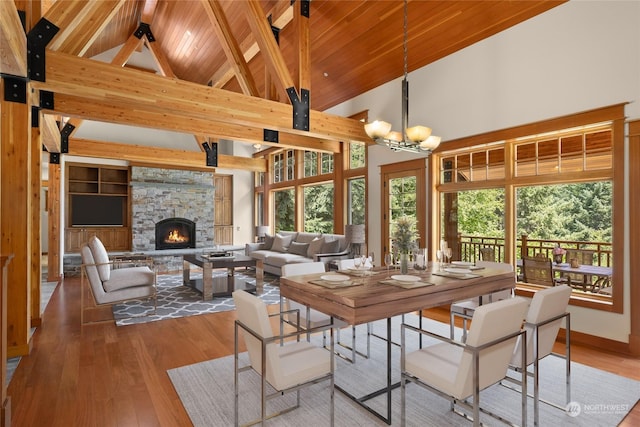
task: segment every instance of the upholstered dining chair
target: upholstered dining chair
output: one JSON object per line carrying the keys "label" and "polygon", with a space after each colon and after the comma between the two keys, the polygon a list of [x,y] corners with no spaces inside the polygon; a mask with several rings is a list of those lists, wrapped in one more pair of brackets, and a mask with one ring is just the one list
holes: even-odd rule
{"label": "upholstered dining chair", "polygon": [[[520,337],[517,344],[509,367],[520,373],[527,372],[533,379],[534,421],[534,426],[539,426],[539,365],[540,360],[551,354],[563,319],[565,323],[565,355],[559,357],[564,357],[565,361],[566,402],[562,405],[555,404],[547,401],[543,402],[564,410],[567,404],[571,401],[570,372],[570,314],[566,311],[572,291],[571,287],[566,285],[561,285],[541,290],[535,293],[532,299],[526,315],[524,327],[526,334],[526,345],[522,345],[524,337]],[[523,366],[522,356],[526,351],[526,362]],[[527,366],[533,366],[532,371],[527,371]],[[513,379],[507,378],[511,382],[518,382]],[[527,388],[521,386],[521,391]]]}
{"label": "upholstered dining chair", "polygon": [[[81,324],[90,323],[99,323],[113,320],[112,318],[104,320],[85,322],[85,311],[101,306],[106,306],[133,300],[150,299],[153,303],[153,309],[143,313],[139,316],[147,316],[156,312],[157,303],[156,298],[156,273],[152,260],[140,260],[132,262],[110,260],[107,251],[99,238],[93,235],[88,242],[81,247]],[[85,287],[90,290],[94,305],[93,307],[86,307]]]}
{"label": "upholstered dining chair", "polygon": [[556,285],[552,268],[551,259],[546,257],[534,256],[536,257],[522,257],[522,266],[523,280],[527,283],[541,285],[549,287],[552,287]]}
{"label": "upholstered dining chair", "polygon": [[[498,301],[513,297],[513,290],[504,290],[488,294],[483,296],[455,302],[450,307],[450,338],[455,339],[455,318],[459,317],[463,319],[462,337],[462,341],[466,342],[468,321],[472,318],[474,311],[482,304]],[[513,272],[513,267],[511,264],[488,261],[477,261],[475,266],[498,270],[504,272]]]}
{"label": "upholstered dining chair", "polygon": [[[281,311],[289,313],[286,316],[286,322],[294,326],[306,329],[312,329],[331,324],[331,317],[323,313],[292,300],[281,298]],[[338,319],[333,319],[333,324],[337,331],[337,344],[351,352],[351,357],[344,356],[341,352],[337,352],[337,355],[351,362],[355,363],[357,354],[365,357],[369,357],[370,351],[369,338],[367,344],[367,354],[356,351],[356,331],[355,326],[352,326],[352,345],[345,344],[341,341],[340,330],[350,325]],[[313,262],[309,263],[286,264],[282,266],[282,276],[291,276],[307,274],[321,273],[325,271],[325,266],[323,262]],[[299,314],[300,324],[296,324],[296,317],[291,312],[291,310],[298,310]],[[326,348],[326,333],[323,333],[323,343]],[[309,333],[307,337],[309,340]]]}
{"label": "upholstered dining chair", "polygon": [[[401,425],[405,426],[406,412],[406,394],[407,382],[413,382],[451,401],[451,410],[468,419],[471,411],[474,426],[480,426],[480,391],[500,382],[506,375],[518,339],[524,332],[521,327],[527,308],[527,300],[519,296],[493,303],[480,306],[475,310],[466,343],[462,343],[403,323],[401,329]],[[412,331],[442,341],[411,352],[406,352],[407,334]],[[527,395],[523,392],[521,405],[522,417],[522,425],[526,425],[527,415]],[[456,404],[464,408],[467,412],[456,411]],[[522,382],[526,385],[527,378],[526,373],[522,373]],[[473,403],[468,402],[468,397],[472,397]],[[521,340],[525,346],[527,340]],[[483,412],[490,413],[483,408]]]}
{"label": "upholstered dining chair", "polygon": [[[331,340],[331,352],[303,340],[291,340],[307,332],[299,331],[283,335],[274,334],[265,303],[256,296],[237,289],[233,294],[237,317],[234,329],[234,425],[239,426],[239,373],[253,369],[261,378],[260,396],[261,400],[260,418],[243,425],[263,424],[269,418],[294,410],[300,406],[300,389],[306,386],[328,380],[330,384],[330,413],[331,427],[334,423],[334,375],[333,340]],[[296,404],[278,412],[267,415],[267,401],[291,391],[296,391]],[[239,342],[241,330],[249,357],[249,365],[240,367],[239,352]],[[267,394],[267,383],[276,391]],[[280,316],[279,312],[272,316]]]}

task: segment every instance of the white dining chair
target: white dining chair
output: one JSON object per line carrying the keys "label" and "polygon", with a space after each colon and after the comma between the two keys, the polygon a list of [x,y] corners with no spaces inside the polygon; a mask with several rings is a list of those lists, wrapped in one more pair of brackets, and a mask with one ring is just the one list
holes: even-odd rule
{"label": "white dining chair", "polygon": [[[474,313],[466,344],[403,323],[401,330],[401,425],[405,426],[407,382],[412,382],[449,400],[453,411],[464,417],[473,419],[474,426],[480,426],[480,391],[498,383],[506,376],[518,338],[524,333],[521,327],[528,304],[526,298],[516,297],[477,307]],[[413,331],[441,341],[412,352],[406,352],[407,335]],[[522,425],[526,425],[527,413],[527,395],[523,392],[521,404]],[[526,389],[527,375],[523,372],[520,376]],[[458,412],[455,405],[465,408],[467,412]],[[492,414],[484,408],[483,413]],[[472,397],[472,404],[467,400]],[[525,347],[526,340],[522,340]],[[413,336],[410,341],[415,341]]]}
{"label": "white dining chair", "polygon": [[[233,291],[233,297],[236,308],[237,318],[234,329],[234,425],[239,426],[239,373],[253,369],[261,378],[260,396],[261,404],[260,418],[244,425],[263,424],[268,419],[296,409],[300,406],[300,388],[328,380],[330,397],[330,424],[334,426],[334,359],[329,352],[306,341],[290,340],[292,338],[298,338],[302,331],[278,335],[274,334],[265,303],[258,297],[243,290]],[[267,415],[267,401],[292,391],[296,391],[296,404],[272,414]],[[240,330],[242,333],[249,357],[249,364],[240,368],[239,351]],[[276,391],[267,395],[267,383]],[[333,340],[331,340],[331,351],[333,351]],[[273,316],[280,316],[278,312]]]}
{"label": "white dining chair", "polygon": [[[462,338],[463,343],[466,339],[468,322],[472,317],[475,310],[482,304],[498,301],[513,297],[513,290],[504,290],[481,296],[455,302],[450,306],[450,338],[455,339],[455,318],[459,317],[463,319]],[[475,262],[476,267],[482,267],[488,269],[494,269],[503,272],[513,272],[513,265],[506,263],[479,260]]]}
{"label": "white dining chair", "polygon": [[[281,312],[289,312],[286,316],[285,320],[289,325],[306,329],[311,329],[331,324],[332,320],[337,332],[337,344],[351,352],[350,357],[344,355],[340,352],[335,353],[339,356],[355,364],[357,353],[364,357],[369,357],[370,349],[368,344],[366,355],[356,351],[356,331],[355,326],[352,326],[352,345],[345,344],[341,340],[340,330],[349,326],[347,323],[338,319],[332,319],[326,314],[295,301],[281,297]],[[281,267],[283,277],[326,272],[324,262],[312,262],[308,263],[286,264]],[[298,310],[300,322],[298,325],[295,315],[290,312],[292,310]],[[323,333],[323,344],[326,348],[326,333]],[[306,339],[310,340],[310,334],[308,334]]]}
{"label": "white dining chair", "polygon": [[[560,285],[552,288],[547,288],[536,292],[531,301],[525,320],[524,329],[526,333],[526,345],[523,345],[522,336],[518,341],[509,366],[517,372],[527,372],[533,379],[534,420],[534,425],[539,426],[539,401],[563,410],[571,400],[570,369],[570,314],[566,311],[572,291],[571,287],[567,285]],[[551,354],[563,319],[565,323],[565,356],[554,354],[565,359],[565,372],[566,402],[561,405],[539,399],[539,364],[540,360]],[[526,361],[524,365],[522,355],[526,351]],[[515,379],[507,378],[507,381],[518,383]],[[531,371],[526,370],[527,366],[533,366]]]}

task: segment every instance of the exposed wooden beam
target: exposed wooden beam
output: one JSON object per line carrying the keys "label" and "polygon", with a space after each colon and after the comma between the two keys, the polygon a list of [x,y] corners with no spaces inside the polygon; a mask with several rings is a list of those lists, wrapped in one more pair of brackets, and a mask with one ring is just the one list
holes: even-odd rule
{"label": "exposed wooden beam", "polygon": [[279,47],[273,35],[270,24],[267,20],[260,4],[257,0],[248,0],[241,2],[244,7],[246,18],[262,54],[266,66],[271,74],[280,94],[283,98],[288,100],[289,96],[287,92],[288,88],[295,87],[293,79],[289,71],[282,55]]}
{"label": "exposed wooden beam", "polygon": [[172,69],[170,64],[162,50],[158,46],[155,42],[149,41],[146,35],[143,37],[145,45],[147,46],[159,69],[162,75],[168,77],[177,77]]}
{"label": "exposed wooden beam", "polygon": [[0,1],[0,70],[3,73],[25,77],[27,74],[27,59],[26,54],[27,50],[26,35],[17,12],[16,7],[13,1]]}
{"label": "exposed wooden beam", "polygon": [[143,41],[132,34],[122,46],[113,58],[111,64],[120,66],[124,66]]}
{"label": "exposed wooden beam", "polygon": [[240,86],[245,95],[255,96],[259,96],[258,90],[252,75],[238,43],[233,35],[231,28],[220,3],[216,0],[201,0],[204,9],[207,14],[220,43],[221,47],[227,58],[228,63],[230,63]]}
{"label": "exposed wooden beam", "polygon": [[60,153],[61,147],[61,139],[60,130],[56,121],[56,117],[49,114],[44,114],[40,111],[40,118],[41,140],[46,149],[50,152]]}
{"label": "exposed wooden beam", "polygon": [[[201,135],[216,135],[216,138],[231,140],[254,144],[270,145],[335,153],[339,151],[339,142],[308,137],[296,134],[282,133],[278,144],[263,142],[263,129],[215,121],[207,118],[197,118],[181,116],[179,109],[172,112],[154,112],[139,110],[123,111],[123,107],[112,103],[93,100],[89,101],[85,98],[66,95],[56,95],[55,107],[69,116],[106,122],[157,129],[163,129]],[[49,113],[56,113],[51,110],[43,110]]]}
{"label": "exposed wooden beam", "polygon": [[150,24],[152,23],[156,11],[158,0],[145,0],[142,14],[141,19],[142,22]]}
{"label": "exposed wooden beam", "polygon": [[84,55],[93,42],[125,3],[125,0],[103,0],[94,2],[90,1],[59,1],[54,3],[50,10],[46,13],[45,18],[60,28],[60,30],[53,39],[48,47],[53,50],[80,56]]}
{"label": "exposed wooden beam", "polygon": [[311,90],[311,67],[310,44],[309,17],[304,16],[302,13],[302,1],[296,1],[294,4],[294,18],[298,48],[296,50],[298,57],[298,90],[303,89]]}
{"label": "exposed wooden beam", "polygon": [[[69,145],[69,154],[81,156],[123,160],[135,162],[139,164],[159,165],[170,166],[176,168],[206,168],[205,155],[201,152],[167,149],[136,145],[113,143],[73,138]],[[266,160],[218,154],[218,168],[239,169],[261,172],[266,171]]]}
{"label": "exposed wooden beam", "polygon": [[[172,122],[174,115],[209,121],[223,127],[234,125],[244,128],[251,128],[276,130],[282,134],[293,134],[322,140],[367,142],[368,138],[361,123],[355,120],[317,111],[310,111],[310,130],[306,131],[292,129],[292,106],[276,102],[178,80],[114,66],[57,52],[47,51],[46,82],[32,82],[34,87],[60,94],[67,94],[86,99],[87,109],[91,109],[91,103],[99,101],[120,108],[120,115],[126,121],[130,115],[146,112],[164,114],[167,122]],[[243,131],[231,136],[191,129],[185,132],[209,135],[226,139],[243,139]],[[67,114],[56,100],[55,107],[60,114]],[[158,128],[170,128],[168,124]]]}
{"label": "exposed wooden beam", "polygon": [[[279,1],[270,11],[268,15],[272,17],[272,25],[281,29],[291,22],[293,18],[293,8],[288,1]],[[229,63],[226,63],[218,69],[211,78],[214,87],[221,88],[231,80],[235,74]],[[260,50],[252,34],[239,43],[244,55],[245,62],[249,63],[258,53]]]}

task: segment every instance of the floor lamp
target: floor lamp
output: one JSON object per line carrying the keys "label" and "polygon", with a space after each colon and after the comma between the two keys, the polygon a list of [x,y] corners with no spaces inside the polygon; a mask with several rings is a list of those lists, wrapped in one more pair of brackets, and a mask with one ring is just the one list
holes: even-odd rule
{"label": "floor lamp", "polygon": [[361,255],[361,246],[366,242],[365,237],[365,228],[364,224],[350,224],[345,226],[345,237],[351,248],[353,254]]}

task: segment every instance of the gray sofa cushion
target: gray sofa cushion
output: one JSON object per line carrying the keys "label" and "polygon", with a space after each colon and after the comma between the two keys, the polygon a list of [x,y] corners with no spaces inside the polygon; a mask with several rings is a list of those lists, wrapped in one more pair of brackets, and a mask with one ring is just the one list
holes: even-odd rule
{"label": "gray sofa cushion", "polygon": [[273,244],[271,248],[272,251],[281,252],[287,252],[289,246],[293,239],[293,236],[285,236],[278,234],[275,237]]}
{"label": "gray sofa cushion", "polygon": [[309,243],[308,243],[291,242],[291,243],[288,250],[289,253],[294,254],[300,255],[306,257],[309,246]]}
{"label": "gray sofa cushion", "polygon": [[294,240],[294,241],[302,243],[309,243],[311,242],[316,238],[320,237],[322,235],[319,233],[311,233],[302,232],[298,233]]}
{"label": "gray sofa cushion", "polygon": [[340,242],[337,240],[334,240],[330,241],[325,241],[322,247],[321,253],[334,253],[339,252]]}
{"label": "gray sofa cushion", "polygon": [[287,253],[280,253],[272,252],[264,261],[266,264],[277,267],[281,267],[286,264],[291,263],[310,262],[314,261],[313,260],[299,255]]}
{"label": "gray sofa cushion", "polygon": [[324,239],[323,237],[319,237],[310,242],[307,252],[307,257],[313,259],[315,259],[315,255],[319,253],[321,253],[322,247],[324,243]]}
{"label": "gray sofa cushion", "polygon": [[266,234],[265,237],[262,248],[266,250],[270,250],[272,247],[275,237],[274,235],[270,235]]}

